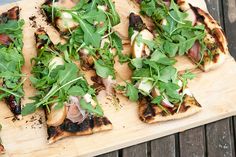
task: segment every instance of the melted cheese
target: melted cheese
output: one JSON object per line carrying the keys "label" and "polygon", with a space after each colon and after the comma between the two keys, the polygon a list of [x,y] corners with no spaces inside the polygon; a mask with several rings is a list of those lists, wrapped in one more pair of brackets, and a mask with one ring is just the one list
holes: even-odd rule
{"label": "melted cheese", "polygon": [[55,57],[50,61],[49,65],[49,69],[52,70],[56,68],[56,67],[60,65],[64,65],[64,61],[63,58],[59,57]]}

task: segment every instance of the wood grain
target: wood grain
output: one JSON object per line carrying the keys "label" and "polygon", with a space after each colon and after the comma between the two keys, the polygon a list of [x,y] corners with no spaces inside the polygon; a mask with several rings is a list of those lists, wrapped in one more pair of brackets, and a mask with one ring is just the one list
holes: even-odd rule
{"label": "wood grain", "polygon": [[209,12],[214,18],[214,19],[218,21],[218,22],[222,27],[223,29],[224,27],[223,14],[221,0],[206,0],[207,7]]}
{"label": "wood grain", "polygon": [[206,133],[207,141],[207,153],[209,157],[234,157],[235,154],[234,149],[234,140],[233,135],[232,128],[230,128],[231,122],[230,118],[222,120],[221,121],[210,124],[208,124],[206,128],[207,134]]}
{"label": "wood grain", "polygon": [[96,157],[119,157],[119,151],[116,151],[112,152],[98,156]]}
{"label": "wood grain", "polygon": [[180,150],[180,156],[183,157],[190,157],[188,156],[195,157],[205,157],[205,133],[204,126],[199,126],[201,127],[194,128],[179,134]]}
{"label": "wood grain", "polygon": [[[190,82],[189,87],[203,107],[202,112],[193,116],[180,120],[150,125],[142,123],[138,118],[137,113],[137,104],[129,102],[126,98],[120,96],[121,103],[121,107],[118,111],[112,104],[106,105],[103,94],[98,97],[103,106],[105,111],[105,115],[111,119],[114,127],[112,131],[81,137],[73,137],[62,140],[52,145],[47,145],[47,140],[46,127],[44,121],[44,114],[39,112],[28,117],[24,117],[24,120],[19,122],[12,122],[11,118],[11,114],[5,104],[1,102],[1,107],[0,118],[3,125],[3,129],[1,135],[7,151],[5,156],[20,157],[33,157],[51,156],[55,157],[60,156],[92,156],[97,155],[154,139],[178,132],[214,121],[231,116],[236,114],[235,98],[236,86],[235,77],[236,79],[236,65],[234,60],[229,56],[226,63],[218,69],[205,74],[199,70],[195,71],[197,76],[194,80]],[[44,26],[53,41],[55,42],[60,39],[56,31],[52,28],[44,23],[38,13],[38,7],[43,0],[28,1],[24,1],[9,5],[0,7],[1,11],[7,10],[14,5],[18,5],[22,8],[21,15],[25,19],[24,34],[24,54],[26,61],[24,68],[24,72],[30,76],[30,59],[36,54],[35,49],[34,34],[35,29],[30,26],[29,17],[33,15],[37,16],[38,25]],[[122,23],[120,28],[127,28],[127,17],[133,5],[123,0],[121,5],[120,0],[116,0],[116,6],[122,18]],[[35,93],[28,80],[24,86],[26,93],[26,98],[33,95]],[[186,63],[187,57],[182,57],[179,61],[179,68],[185,68],[189,66],[195,66],[190,62]],[[123,155],[135,149],[138,151],[145,147],[147,148],[146,144],[142,144],[123,151]],[[33,117],[42,118],[43,124],[38,125],[34,125],[37,121],[25,123]],[[204,6],[205,4],[202,0],[197,2],[198,5]],[[149,151],[143,151],[139,153],[146,156]],[[123,29],[118,29],[119,32],[125,36]],[[120,66],[120,69],[124,74],[126,69]],[[29,102],[29,100],[24,98],[23,103]]]}
{"label": "wood grain", "polygon": [[151,141],[151,157],[175,157],[176,153],[175,142],[175,135],[172,135],[165,137]]}
{"label": "wood grain", "polygon": [[236,1],[234,0],[222,0],[222,2],[224,9],[224,19],[226,35],[228,39],[229,45],[229,50],[234,57],[236,57],[236,28],[235,30],[236,24]]}
{"label": "wood grain", "polygon": [[148,157],[148,153],[147,148],[147,146],[148,148],[147,143],[144,143],[137,145],[126,148],[122,150],[122,156],[125,157]]}

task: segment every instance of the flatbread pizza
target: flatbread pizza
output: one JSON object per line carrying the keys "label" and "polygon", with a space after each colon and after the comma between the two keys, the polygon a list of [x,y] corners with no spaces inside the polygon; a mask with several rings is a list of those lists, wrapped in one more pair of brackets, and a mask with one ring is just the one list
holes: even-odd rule
{"label": "flatbread pizza", "polygon": [[32,68],[32,73],[35,77],[31,77],[31,81],[36,89],[38,90],[38,94],[34,98],[34,102],[25,106],[22,113],[25,115],[33,112],[40,107],[44,108],[47,116],[48,136],[49,143],[53,143],[65,137],[72,136],[78,136],[89,135],[95,133],[112,129],[112,125],[108,118],[105,117],[103,111],[96,98],[95,91],[92,87],[90,87],[77,66],[70,60],[66,59],[61,49],[54,45],[53,44],[43,28],[39,28],[35,34],[38,53],[37,57],[33,59],[34,64]]}
{"label": "flatbread pizza", "polygon": [[22,54],[23,41],[22,26],[24,25],[24,21],[19,18],[20,9],[17,5],[6,12],[2,13],[0,16],[0,73],[0,100],[4,100],[9,107],[11,111],[17,119],[22,119],[21,112],[21,100],[24,95],[23,87],[24,79],[22,79],[23,75],[21,69],[24,63],[24,58]]}

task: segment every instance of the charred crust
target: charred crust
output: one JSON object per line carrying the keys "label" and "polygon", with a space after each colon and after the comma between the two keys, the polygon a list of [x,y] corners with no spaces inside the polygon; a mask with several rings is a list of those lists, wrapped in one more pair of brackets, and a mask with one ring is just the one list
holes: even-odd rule
{"label": "charred crust", "polygon": [[99,117],[91,115],[87,117],[82,123],[78,124],[79,123],[74,123],[68,119],[65,119],[63,123],[59,126],[55,127],[52,126],[48,127],[47,132],[48,130],[48,139],[55,139],[60,136],[64,134],[66,132],[71,134],[71,135],[75,134],[74,135],[81,133],[92,134],[93,132],[92,130],[95,128],[102,128],[102,126],[106,126],[111,125],[111,122],[105,117]]}
{"label": "charred crust", "polygon": [[[48,44],[48,45],[51,49],[55,49],[53,43],[50,41],[51,42],[47,41],[50,40],[49,37],[47,33],[45,31],[43,27],[42,27],[38,29],[35,33],[36,46],[38,50],[39,50],[47,44]],[[39,37],[41,35],[45,35],[49,38],[47,39],[43,39]]]}
{"label": "charred crust", "polygon": [[16,116],[20,115],[21,113],[21,105],[20,101],[19,104],[16,100],[16,99],[14,95],[10,95],[10,96],[5,99],[5,100],[9,107],[12,113]]}
{"label": "charred crust", "polygon": [[[216,43],[218,47],[221,51],[221,52],[226,53],[226,51],[228,51],[226,47],[227,44],[227,41],[223,41],[222,40],[223,37],[223,40],[227,40],[225,38],[225,34],[223,30],[222,30],[217,22],[217,21],[214,20],[209,14],[205,12],[201,9],[197,7],[194,7],[190,4],[191,9],[193,10],[197,18],[197,22],[198,21],[203,24],[204,24],[206,29],[208,33],[212,35],[215,39],[216,41]],[[208,19],[211,24],[217,26],[213,29],[209,28],[208,23],[206,23],[206,19]],[[225,43],[226,45],[224,45]]]}
{"label": "charred crust", "polygon": [[93,82],[93,86],[92,84],[93,88],[95,88],[96,94],[97,94],[101,91],[105,89],[105,85],[104,85],[101,77],[97,75],[93,76],[92,75],[91,79],[94,83]]}
{"label": "charred crust", "polygon": [[140,16],[133,13],[132,12],[129,16],[129,29],[131,29],[135,30],[139,32],[146,28],[146,26],[143,21],[141,17]]}
{"label": "charred crust", "polygon": [[139,116],[142,121],[148,121],[152,119],[156,114],[155,115],[155,111],[152,104],[150,104],[150,99],[149,101],[147,97],[142,97],[141,99],[140,97],[139,104],[139,109],[141,113],[140,113],[141,115]]}
{"label": "charred crust", "polygon": [[[44,4],[45,5],[51,5],[53,2],[53,0],[46,0]],[[60,0],[55,0],[55,2],[58,2]]]}
{"label": "charred crust", "polygon": [[9,20],[19,20],[19,14],[20,10],[18,6],[16,6],[14,7],[8,11],[8,16]]}
{"label": "charred crust", "polygon": [[[177,114],[178,109],[179,107],[179,113],[183,113],[190,109],[192,105],[193,106],[201,107],[201,106],[194,97],[193,97],[186,95],[184,97],[184,100],[182,104],[175,104],[173,108],[165,107],[167,106],[161,106],[166,110],[161,109],[153,104],[151,104],[149,98],[145,97],[140,98],[139,103],[139,118],[143,121],[148,123],[154,119],[155,117],[155,116],[159,115],[163,116],[163,117]],[[182,106],[179,106],[180,105]]]}
{"label": "charred crust", "polygon": [[84,131],[90,129],[90,122],[89,118],[87,118],[83,121],[84,122],[80,124],[74,123],[68,119],[64,119],[66,120],[63,122],[64,123],[60,125],[60,129],[64,131],[74,133]]}
{"label": "charred crust", "polygon": [[101,117],[95,117],[93,118],[94,126],[95,127],[99,127],[103,125],[103,122]]}
{"label": "charred crust", "polygon": [[224,31],[223,30],[219,28],[216,28],[212,30],[212,34],[215,38],[217,42],[217,44],[222,52],[226,53],[225,50],[224,46],[222,42],[219,40],[223,37],[220,36],[225,35]]}
{"label": "charred crust", "polygon": [[111,125],[112,123],[111,124],[110,119],[109,121],[107,117],[102,117],[102,122],[103,120],[104,125]]}
{"label": "charred crust", "polygon": [[20,10],[18,6],[16,6],[12,8],[6,12],[2,13],[0,16],[0,23],[6,23],[10,20],[19,20],[19,16]]}
{"label": "charred crust", "polygon": [[219,61],[220,54],[215,54],[213,57],[213,62],[216,63],[217,63],[218,59]]}
{"label": "charred crust", "polygon": [[5,151],[5,149],[3,145],[1,143],[0,146],[0,154],[4,153]]}

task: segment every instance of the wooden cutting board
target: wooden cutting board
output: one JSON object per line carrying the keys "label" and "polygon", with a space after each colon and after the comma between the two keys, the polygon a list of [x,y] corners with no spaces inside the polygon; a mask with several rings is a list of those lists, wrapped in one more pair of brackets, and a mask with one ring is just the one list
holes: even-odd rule
{"label": "wooden cutting board", "polygon": [[[14,120],[5,103],[1,102],[0,122],[3,126],[1,133],[2,140],[6,149],[6,154],[2,156],[21,157],[64,156],[93,156],[154,139],[181,131],[234,115],[236,115],[236,65],[234,59],[229,55],[225,64],[220,68],[210,72],[204,73],[199,70],[193,70],[198,76],[188,84],[197,99],[203,107],[201,112],[193,116],[184,119],[150,125],[142,122],[138,119],[137,112],[137,104],[129,102],[126,98],[119,96],[120,102],[120,106],[115,106],[104,97],[104,93],[99,94],[99,99],[102,104],[105,111],[105,115],[110,118],[113,124],[113,130],[88,136],[80,137],[72,137],[64,139],[52,145],[47,145],[47,135],[44,114],[41,110],[32,115],[26,117],[21,121],[12,121]],[[39,7],[44,0],[26,0],[4,6],[0,6],[0,12],[3,12],[15,5],[21,6],[21,17],[25,20],[24,33],[24,47],[23,52],[25,57],[26,63],[23,69],[24,73],[29,77],[31,68],[30,59],[36,55],[34,36],[34,32],[36,28],[31,27],[34,25],[45,27],[50,36],[55,43],[59,42],[58,33],[52,27],[48,26],[39,14]],[[115,28],[124,39],[127,39],[128,14],[132,11],[138,12],[138,8],[128,0],[115,0],[116,7],[122,19],[122,23]],[[194,65],[185,57],[177,57],[178,63],[176,66],[179,70],[183,70],[187,68],[194,68]],[[29,102],[28,97],[33,95],[35,91],[27,80],[24,86],[26,94],[23,104]],[[130,74],[127,71],[127,65],[122,65],[116,64],[116,68],[122,77],[128,79]],[[207,10],[204,0],[197,1],[191,0],[191,3]],[[37,24],[28,18],[36,15]],[[129,47],[125,46],[124,52],[129,52]],[[144,20],[148,23],[148,27],[152,25],[149,20]]]}

